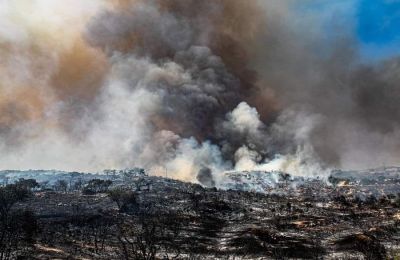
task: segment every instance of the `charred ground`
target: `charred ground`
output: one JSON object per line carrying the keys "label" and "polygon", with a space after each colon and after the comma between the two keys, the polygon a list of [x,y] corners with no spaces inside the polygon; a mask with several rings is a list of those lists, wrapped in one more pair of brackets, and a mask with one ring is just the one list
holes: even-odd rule
{"label": "charred ground", "polygon": [[[22,179],[1,188],[1,212],[2,222],[1,259],[196,259],[286,259],[290,258],[311,259],[382,259],[400,257],[400,196],[396,193],[397,175],[388,173],[382,177],[376,173],[369,174],[377,178],[359,178],[353,174],[337,172],[331,176],[328,183],[320,179],[308,179],[301,182],[290,176],[281,176],[274,188],[264,193],[248,191],[216,189],[159,177],[152,177],[137,173],[118,178],[113,175],[84,177],[75,173],[69,183],[64,175],[47,183],[39,183]],[[15,203],[4,205],[5,201],[11,197]]]}

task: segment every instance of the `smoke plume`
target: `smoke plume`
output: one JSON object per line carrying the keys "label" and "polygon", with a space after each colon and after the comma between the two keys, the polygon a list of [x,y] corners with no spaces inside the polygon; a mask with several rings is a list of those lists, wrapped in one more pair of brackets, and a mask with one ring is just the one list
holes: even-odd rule
{"label": "smoke plume", "polygon": [[144,167],[156,174],[167,174],[171,177],[213,185],[221,180],[221,173],[228,170],[280,170],[295,174],[323,174],[331,167],[362,168],[399,163],[400,139],[399,87],[400,63],[398,58],[366,64],[358,57],[358,47],[350,26],[342,27],[350,21],[339,21],[327,38],[320,17],[314,14],[296,14],[296,1],[192,0],[130,0],[74,1],[67,5],[48,0],[27,1],[19,0],[0,2],[0,153],[0,168],[26,169],[31,168],[94,171],[110,168]]}

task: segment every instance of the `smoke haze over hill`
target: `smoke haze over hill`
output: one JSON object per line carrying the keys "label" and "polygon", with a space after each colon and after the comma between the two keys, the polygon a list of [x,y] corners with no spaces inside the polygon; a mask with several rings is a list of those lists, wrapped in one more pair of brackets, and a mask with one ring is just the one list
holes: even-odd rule
{"label": "smoke haze over hill", "polygon": [[[322,174],[328,168],[365,168],[399,163],[400,136],[399,87],[400,61],[397,57],[366,63],[360,56],[360,47],[355,34],[354,22],[340,18],[347,5],[339,3],[328,13],[320,13],[299,6],[296,1],[286,0],[259,1],[229,0],[204,1],[190,0],[118,0],[57,2],[48,0],[27,1],[17,0],[0,3],[0,156],[0,169],[22,169],[33,168],[92,171],[110,168],[145,167],[161,174],[166,168],[172,177],[195,182],[198,173],[208,178],[211,173],[218,180],[219,173],[228,170],[281,170],[296,174]],[[332,17],[327,26],[326,17]]]}

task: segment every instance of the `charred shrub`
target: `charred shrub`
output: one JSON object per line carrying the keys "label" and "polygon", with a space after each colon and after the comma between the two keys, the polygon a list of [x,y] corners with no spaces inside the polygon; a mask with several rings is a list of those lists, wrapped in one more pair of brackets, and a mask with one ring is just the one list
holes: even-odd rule
{"label": "charred shrub", "polygon": [[134,192],[129,190],[125,190],[118,188],[116,188],[108,191],[108,195],[112,201],[113,201],[117,204],[118,208],[121,213],[123,212],[126,213],[133,212],[138,210],[139,204],[137,198],[137,194]]}
{"label": "charred shrub", "polygon": [[285,237],[267,229],[252,229],[242,232],[240,236],[231,240],[230,244],[238,249],[238,253],[244,254],[261,255],[267,254],[276,259],[280,259],[289,257],[292,258],[301,258],[310,259],[317,258],[325,252],[321,246],[314,243],[313,241],[300,238]]}
{"label": "charred shrub", "polygon": [[336,197],[335,196],[334,201],[340,204],[345,207],[350,207],[352,205],[347,199],[344,195],[341,195]]}
{"label": "charred shrub", "polygon": [[112,181],[110,180],[93,179],[91,179],[93,180],[90,180],[83,190],[83,194],[88,195],[92,195],[98,193],[103,193],[107,192],[109,188],[112,183]]}
{"label": "charred shrub", "polygon": [[336,243],[339,249],[346,250],[354,250],[360,252],[365,255],[366,259],[386,259],[386,251],[384,246],[380,244],[378,240],[375,237],[364,234],[354,234],[346,237],[340,240]]}
{"label": "charred shrub", "polygon": [[23,185],[20,183],[15,184],[11,184],[4,187],[0,187],[0,253],[1,259],[10,259],[16,257],[15,253],[22,247],[25,247],[33,243],[34,237],[36,233],[37,227],[36,219],[34,215],[31,211],[20,211],[13,208],[16,203],[22,201],[30,196],[31,194],[29,185]]}

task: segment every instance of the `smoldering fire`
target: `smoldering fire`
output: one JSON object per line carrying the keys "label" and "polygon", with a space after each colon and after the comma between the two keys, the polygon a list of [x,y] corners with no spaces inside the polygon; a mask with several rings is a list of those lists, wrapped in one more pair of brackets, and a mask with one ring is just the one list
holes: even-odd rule
{"label": "smoldering fire", "polygon": [[31,1],[1,1],[0,36],[0,167],[17,169],[36,168],[51,168],[88,171],[137,166],[155,169],[167,168],[172,177],[188,180],[207,177],[212,173],[218,182],[220,172],[233,169],[273,169],[287,171],[293,174],[320,174],[328,167],[359,168],[397,163],[400,144],[398,92],[399,59],[395,57],[377,64],[363,65],[358,57],[358,47],[350,29],[340,29],[333,38],[325,39],[317,16],[294,21],[293,0],[256,1],[228,0],[205,1],[187,0],[117,0],[56,2],[47,0]]}

